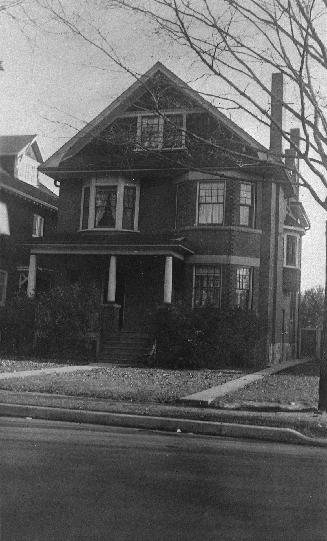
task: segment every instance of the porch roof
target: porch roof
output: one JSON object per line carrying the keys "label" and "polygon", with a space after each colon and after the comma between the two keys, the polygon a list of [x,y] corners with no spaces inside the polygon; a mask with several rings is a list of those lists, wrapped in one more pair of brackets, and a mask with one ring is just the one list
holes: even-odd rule
{"label": "porch roof", "polygon": [[145,235],[137,232],[127,233],[114,232],[107,234],[92,231],[90,232],[82,232],[74,234],[59,234],[47,239],[35,239],[30,243],[24,243],[24,246],[30,249],[31,254],[47,254],[104,255],[127,255],[131,256],[148,255],[169,255],[183,260],[186,255],[191,255],[194,253],[192,249],[186,245],[184,238],[165,234],[159,235]]}

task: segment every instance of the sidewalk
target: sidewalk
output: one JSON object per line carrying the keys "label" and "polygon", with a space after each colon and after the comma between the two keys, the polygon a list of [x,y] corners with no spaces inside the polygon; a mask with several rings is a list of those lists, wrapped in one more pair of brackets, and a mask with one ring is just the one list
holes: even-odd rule
{"label": "sidewalk", "polygon": [[[293,408],[278,408],[273,404],[267,404],[264,411],[258,411],[259,408],[252,407],[252,411],[234,410],[232,406],[226,409],[218,409],[210,408],[210,401],[247,385],[252,382],[291,366],[306,362],[302,361],[289,362],[254,373],[182,399],[181,403],[176,405],[111,401],[102,399],[31,392],[0,391],[0,416],[10,417],[10,416],[115,426],[153,430],[161,430],[230,437],[245,438],[312,445],[327,446],[327,415],[320,415],[312,409],[308,411],[289,411]],[[0,374],[1,379],[12,377],[23,378],[36,372],[46,374],[56,372],[60,373],[97,369],[101,365],[93,365],[59,367],[27,371]],[[203,395],[198,399],[198,394]]]}

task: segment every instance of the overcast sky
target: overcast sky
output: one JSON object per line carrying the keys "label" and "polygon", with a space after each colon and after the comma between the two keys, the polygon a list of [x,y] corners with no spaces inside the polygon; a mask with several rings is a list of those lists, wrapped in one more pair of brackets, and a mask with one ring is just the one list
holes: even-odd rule
{"label": "overcast sky", "polygon": [[[0,93],[1,115],[0,134],[35,133],[39,135],[39,142],[45,158],[49,156],[80,128],[102,110],[133,82],[133,77],[116,66],[103,54],[78,39],[73,39],[65,32],[49,22],[42,13],[34,11],[33,16],[45,22],[34,28],[15,23],[4,14],[0,15],[0,56],[5,71],[0,72],[1,89]],[[79,9],[84,6],[92,7],[93,21],[107,31],[108,38],[126,64],[138,73],[143,73],[159,60],[194,88],[209,91],[214,81],[199,79],[201,72],[185,49],[171,45],[140,17],[115,9],[101,10],[101,0],[95,0],[87,2],[71,0],[69,4],[71,8],[78,5]],[[304,192],[303,201],[311,222],[311,229],[305,237],[303,244],[302,277],[302,289],[324,283],[325,269],[325,212]],[[263,144],[269,145],[269,134],[260,126],[247,119],[235,114],[231,117]],[[90,14],[82,11],[86,19]],[[45,30],[51,28],[51,33]]]}

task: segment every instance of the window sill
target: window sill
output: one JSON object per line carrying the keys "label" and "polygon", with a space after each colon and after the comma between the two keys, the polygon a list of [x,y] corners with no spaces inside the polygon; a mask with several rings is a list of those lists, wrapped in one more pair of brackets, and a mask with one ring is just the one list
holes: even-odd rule
{"label": "window sill", "polygon": [[216,229],[230,231],[245,232],[255,234],[262,234],[262,230],[258,229],[241,226],[231,226],[220,224],[199,224],[197,225],[180,227],[175,230],[179,232],[181,231],[196,230],[218,230]]}
{"label": "window sill", "polygon": [[186,150],[186,146],[178,147],[163,147],[157,146],[159,147],[151,147],[145,148],[136,147],[132,149],[133,151],[138,152],[146,152],[157,151],[155,152],[162,151],[166,152],[169,151],[179,151]]}
{"label": "window sill", "polygon": [[137,233],[141,232],[139,230],[131,229],[127,229],[109,228],[88,228],[84,229],[79,229],[78,232],[130,232]]}

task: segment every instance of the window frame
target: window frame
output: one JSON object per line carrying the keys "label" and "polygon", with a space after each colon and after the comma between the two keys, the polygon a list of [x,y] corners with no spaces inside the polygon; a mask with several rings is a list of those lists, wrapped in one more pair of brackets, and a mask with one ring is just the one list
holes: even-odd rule
{"label": "window frame", "polygon": [[3,287],[2,292],[0,288],[0,306],[5,306],[6,300],[7,291],[8,277],[8,272],[2,269],[0,269],[0,274],[3,278]]}
{"label": "window frame", "polygon": [[[235,299],[233,303],[235,307],[242,309],[241,305],[240,301],[241,295],[236,292],[248,291],[247,305],[245,309],[249,310],[253,309],[253,276],[254,274],[253,267],[245,266],[236,266],[235,286],[234,291]],[[243,288],[238,288],[238,272],[243,271],[241,270],[246,270],[250,272],[248,277],[249,283],[249,289]]]}
{"label": "window frame", "polygon": [[[140,194],[140,186],[138,182],[133,182],[128,180],[123,177],[111,177],[100,176],[96,177],[92,177],[90,181],[83,182],[80,209],[80,231],[90,230],[95,231],[115,231],[119,230],[126,231],[138,231],[139,204]],[[95,227],[95,208],[96,188],[102,186],[117,186],[116,205],[115,227]],[[134,220],[133,229],[123,229],[124,195],[124,187],[135,187],[135,197]],[[87,228],[83,227],[83,215],[85,191],[88,187],[90,189],[88,213]]]}
{"label": "window frame", "polygon": [[[214,268],[219,269],[220,282],[219,293],[219,298],[217,304],[213,305],[221,309],[221,304],[223,284],[223,272],[221,264],[194,264],[193,267],[193,276],[192,299],[192,308],[200,308],[206,306],[206,304],[196,304],[196,280],[197,276],[201,276],[201,274],[197,274],[197,269],[202,268],[208,268],[206,269]],[[206,275],[202,274],[207,277],[209,274],[208,272]],[[216,275],[213,272],[212,275]]]}
{"label": "window frame", "polygon": [[[300,238],[300,235],[298,235],[292,232],[288,232],[284,234],[284,253],[283,257],[284,267],[291,268],[300,268],[299,261]],[[288,245],[288,237],[292,237],[294,238],[296,242],[295,251],[295,263],[294,265],[289,263],[287,263]]]}
{"label": "window frame", "polygon": [[[246,181],[242,180],[244,181],[240,181],[239,200],[239,224],[241,227],[254,228],[255,226],[256,203],[256,184],[250,181]],[[251,204],[249,205],[245,203],[241,203],[241,197],[242,185],[249,185],[251,188]],[[249,209],[249,220],[248,224],[241,224],[241,208],[245,208],[244,207]]]}
{"label": "window frame", "polygon": [[[186,113],[179,111],[168,111],[162,114],[156,114],[149,112],[141,113],[137,115],[137,123],[136,144],[134,150],[139,151],[171,150],[180,150],[185,149],[186,131]],[[164,125],[167,118],[173,116],[178,116],[182,117],[182,128],[181,126],[182,139],[181,146],[164,146]],[[142,145],[142,118],[158,118],[158,146],[150,146],[146,147]]]}
{"label": "window frame", "polygon": [[[38,214],[33,214],[32,233],[32,237],[35,238],[42,238],[44,235],[44,217]],[[34,231],[35,228],[35,233]]]}
{"label": "window frame", "polygon": [[[198,181],[197,185],[196,214],[196,226],[204,227],[207,226],[220,226],[225,224],[226,199],[226,180],[207,180],[203,179],[203,180]],[[209,222],[201,223],[199,222],[200,208],[200,194],[201,184],[223,184],[223,201],[222,206],[223,204],[222,221],[220,222]],[[215,204],[219,205],[222,203],[201,203],[204,204]]]}

